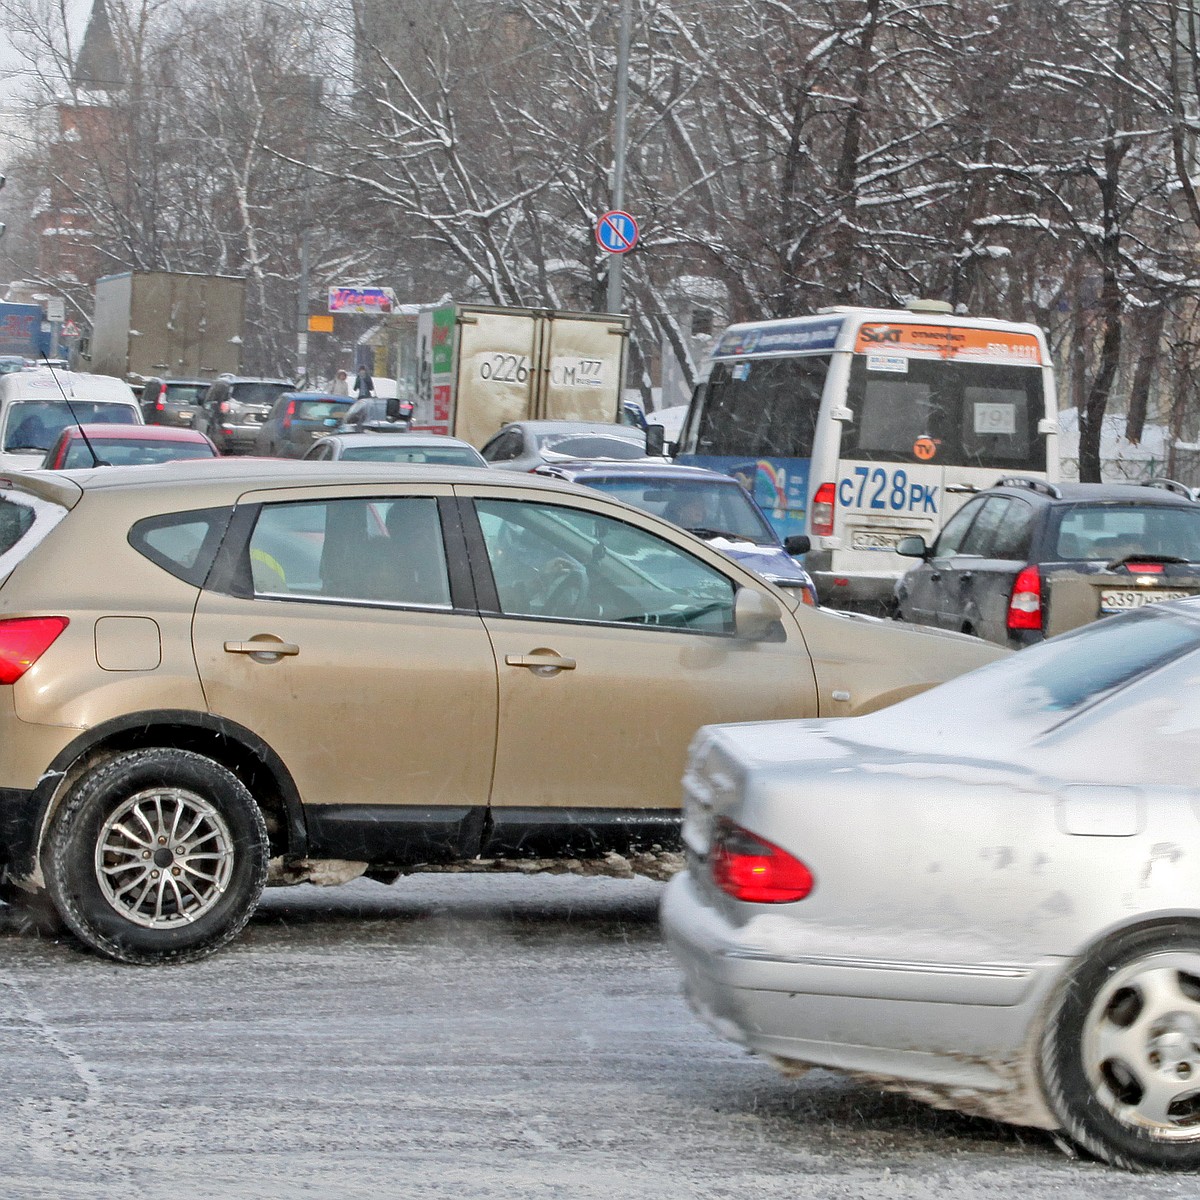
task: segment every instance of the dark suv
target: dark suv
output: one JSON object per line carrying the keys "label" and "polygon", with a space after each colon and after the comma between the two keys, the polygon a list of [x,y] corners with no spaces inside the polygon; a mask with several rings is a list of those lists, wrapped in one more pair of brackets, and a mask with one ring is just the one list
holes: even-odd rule
{"label": "dark suv", "polygon": [[923,560],[896,583],[897,616],[909,622],[963,631],[1012,648],[1024,646],[1108,614],[1200,592],[1200,506],[1183,485],[1161,479],[1142,485],[1052,484],[1040,479],[1007,478],[971,499],[947,523],[931,548],[918,535],[901,539],[896,552]]}
{"label": "dark suv", "polygon": [[210,385],[203,398],[203,402],[194,419],[194,427],[208,435],[222,454],[253,454],[259,430],[277,398],[283,393],[294,390],[294,383],[281,379],[231,376],[223,375]]}
{"label": "dark suv", "polygon": [[197,412],[213,380],[169,380],[158,378],[146,378],[140,395],[145,424],[157,424],[175,427],[193,427]]}

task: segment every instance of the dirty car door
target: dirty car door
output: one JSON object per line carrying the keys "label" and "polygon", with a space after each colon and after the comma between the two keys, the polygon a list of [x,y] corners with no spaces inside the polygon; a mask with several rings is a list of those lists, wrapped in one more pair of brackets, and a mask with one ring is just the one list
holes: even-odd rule
{"label": "dirty car door", "polygon": [[242,497],[210,586],[200,594],[193,625],[194,651],[210,711],[252,731],[282,758],[305,805],[311,840],[328,855],[394,861],[429,824],[446,826],[448,840],[473,817],[480,824],[490,785],[496,721],[495,668],[488,637],[474,606],[457,523],[443,525],[446,487],[356,485],[344,488],[255,493]]}
{"label": "dirty car door", "polygon": [[493,645],[499,672],[499,731],[490,812],[498,838],[536,839],[539,832],[569,826],[621,840],[620,827],[652,829],[657,822],[674,829],[686,747],[701,724],[816,714],[814,673],[797,624],[785,610],[774,640],[743,641],[732,634],[734,593],[754,578],[698,543],[693,549],[641,526],[618,506],[506,489],[503,497],[459,486],[459,493],[474,492],[476,527],[467,506],[463,524],[482,544],[477,578],[480,606]]}

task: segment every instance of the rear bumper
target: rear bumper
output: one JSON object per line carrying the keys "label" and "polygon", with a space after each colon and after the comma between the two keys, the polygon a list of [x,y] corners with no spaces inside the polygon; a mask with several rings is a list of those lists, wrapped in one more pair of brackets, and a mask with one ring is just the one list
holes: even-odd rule
{"label": "rear bumper", "polygon": [[740,928],[704,900],[689,872],[673,878],[663,897],[662,922],[668,947],[684,971],[684,993],[699,1016],[724,1037],[775,1060],[784,1070],[812,1064],[899,1085],[937,1104],[996,1115],[1015,1122],[1051,1128],[1058,1126],[1042,1098],[1031,1053],[1041,1012],[1065,965],[1062,959],[1046,959],[1033,964],[963,964],[889,960],[804,953],[803,926],[790,941],[786,960],[751,944]]}

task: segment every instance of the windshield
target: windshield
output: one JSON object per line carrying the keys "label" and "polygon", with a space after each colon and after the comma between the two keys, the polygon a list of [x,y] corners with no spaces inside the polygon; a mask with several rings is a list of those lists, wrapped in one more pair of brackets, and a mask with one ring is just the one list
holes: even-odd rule
{"label": "windshield", "polygon": [[548,460],[556,456],[567,458],[601,458],[626,460],[646,457],[644,442],[640,437],[633,439],[603,434],[547,434],[538,437],[539,448]]}
{"label": "windshield", "polygon": [[109,402],[72,400],[69,406],[64,402],[42,401],[18,401],[9,406],[5,430],[4,451],[27,450],[48,451],[64,428],[79,423],[140,424],[137,410],[131,405]]}
{"label": "windshield", "polygon": [[725,536],[764,545],[776,545],[777,540],[761,512],[740,485],[733,481],[608,478],[598,477],[578,481],[705,537]]}
{"label": "windshield", "polygon": [[341,456],[344,461],[429,463],[443,465],[477,466],[486,465],[476,451],[465,447],[381,446],[363,446],[346,448]]}

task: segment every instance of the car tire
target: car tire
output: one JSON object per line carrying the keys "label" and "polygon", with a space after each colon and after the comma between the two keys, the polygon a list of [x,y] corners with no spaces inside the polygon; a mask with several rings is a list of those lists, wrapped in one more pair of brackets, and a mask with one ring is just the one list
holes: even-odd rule
{"label": "car tire", "polygon": [[120,962],[139,964],[190,961],[211,953],[239,934],[255,908],[266,881],[270,845],[263,815],[245,786],[230,771],[207,757],[179,749],[157,748],[124,752],[83,774],[65,800],[52,827],[43,863],[48,893],[69,929],[91,950]]}
{"label": "car tire", "polygon": [[1067,1134],[1092,1155],[1126,1169],[1194,1170],[1200,1167],[1200,924],[1177,921],[1129,931],[1110,940],[1080,963],[1060,986],[1043,1035],[1041,1053],[1042,1078],[1048,1101]]}

